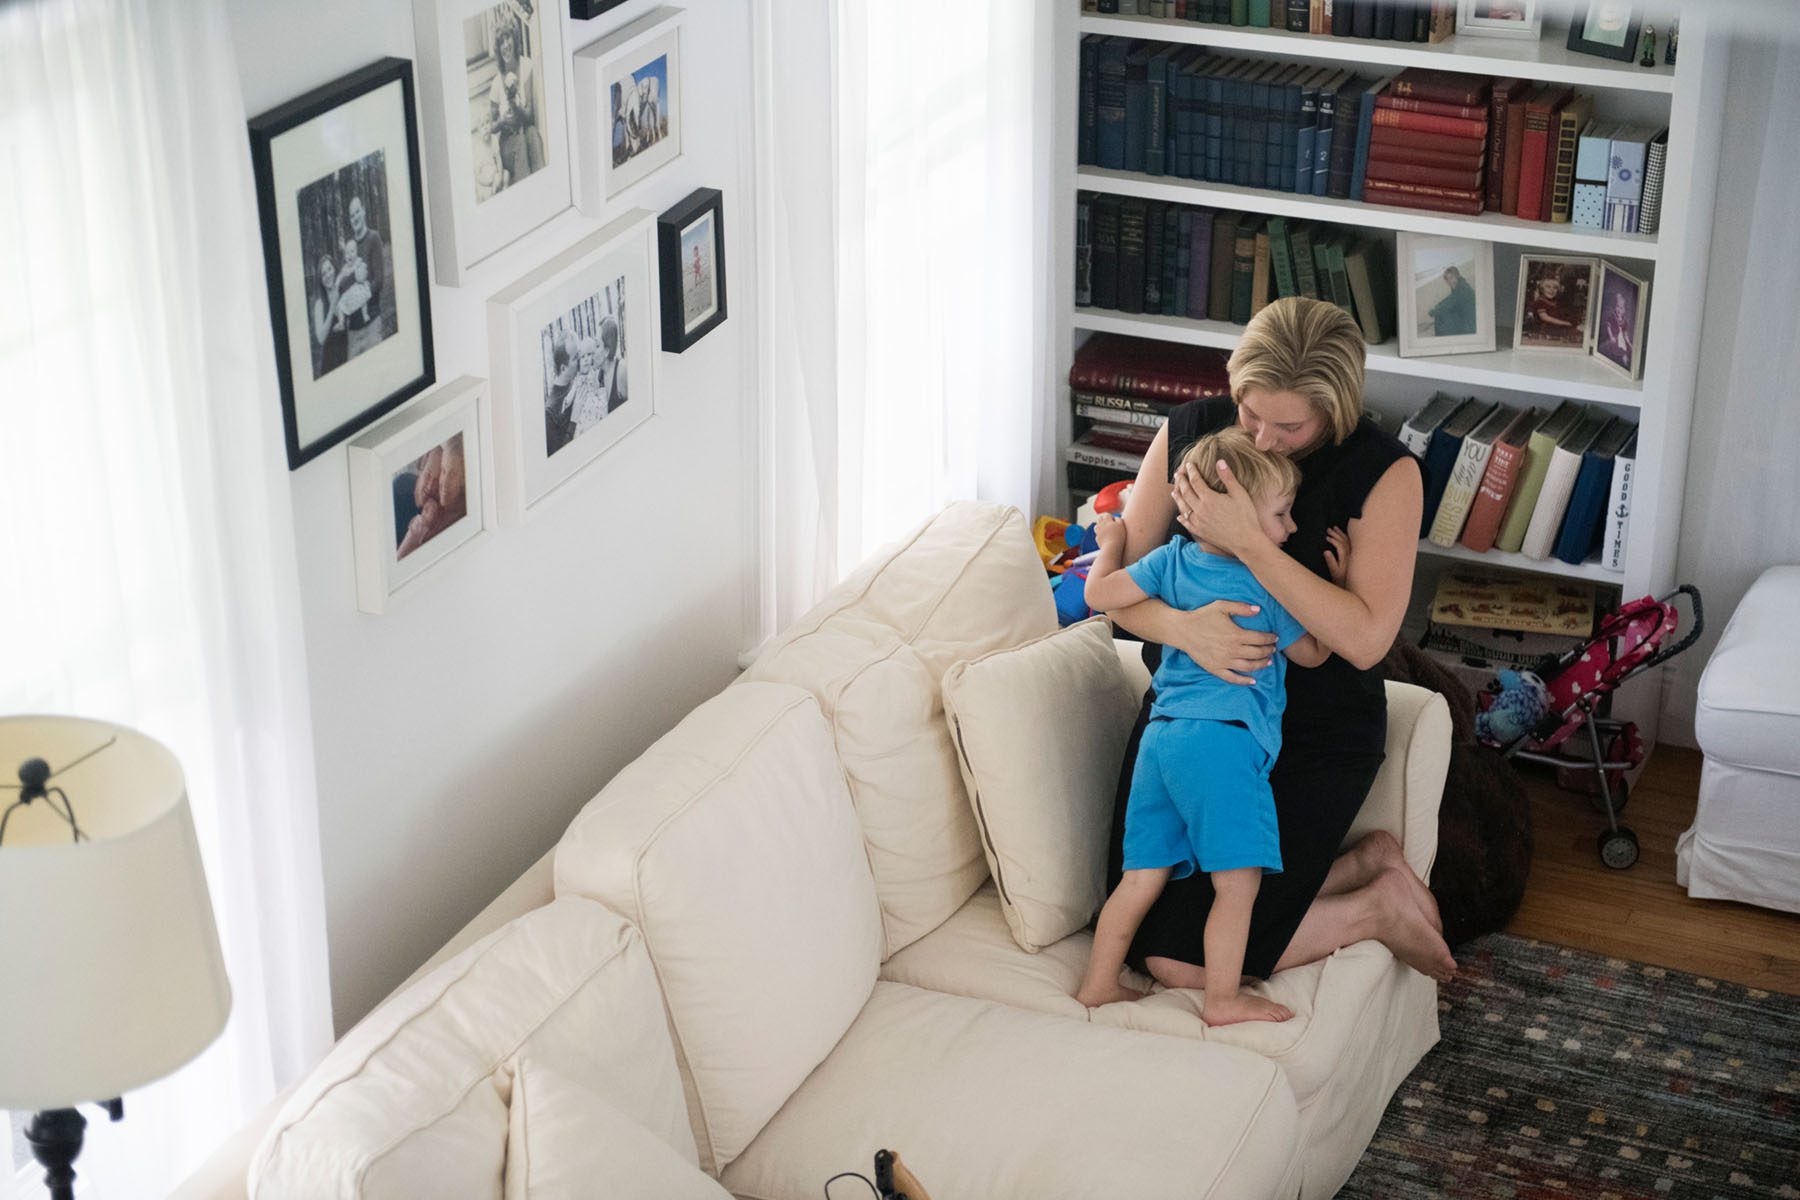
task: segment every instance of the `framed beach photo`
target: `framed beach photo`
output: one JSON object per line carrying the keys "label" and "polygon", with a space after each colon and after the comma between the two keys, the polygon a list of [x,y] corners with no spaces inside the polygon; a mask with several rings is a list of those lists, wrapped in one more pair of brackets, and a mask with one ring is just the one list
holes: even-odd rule
{"label": "framed beach photo", "polygon": [[1649,299],[1649,281],[1639,279],[1608,261],[1601,261],[1594,321],[1593,355],[1629,379],[1636,380],[1642,377],[1644,347],[1643,342]]}
{"label": "framed beach photo", "polygon": [[1628,62],[1636,57],[1641,25],[1640,5],[1618,0],[1589,0],[1576,4],[1571,15],[1567,46],[1568,50]]}
{"label": "framed beach photo", "polygon": [[1519,278],[1515,320],[1514,345],[1517,350],[1586,353],[1591,345],[1593,300],[1596,291],[1599,261],[1588,257],[1521,254],[1519,262]]}
{"label": "framed beach photo", "polygon": [[659,268],[662,302],[662,350],[679,354],[726,320],[726,280],[721,191],[705,188],[696,190],[657,219]]}
{"label": "framed beach photo", "polygon": [[651,416],[655,410],[658,371],[654,323],[661,309],[655,260],[655,219],[648,210],[634,209],[525,276],[489,300],[489,344],[494,373],[496,473],[501,521],[514,523]]}
{"label": "framed beach photo", "polygon": [[572,170],[567,136],[562,16],[550,0],[414,0],[414,27],[419,47],[423,113],[429,146],[427,155],[436,279],[447,286],[460,285],[469,269],[570,206]]}
{"label": "framed beach photo", "polygon": [[358,436],[349,446],[349,458],[358,609],[381,615],[399,594],[413,586],[418,579],[493,525],[492,494],[481,432],[488,385],[481,379],[463,377],[437,388]]}
{"label": "framed beach photo", "polygon": [[1398,299],[1399,352],[1404,358],[1495,350],[1493,244],[1483,240],[1403,233],[1396,236]]}
{"label": "framed beach photo", "polygon": [[681,119],[684,98],[681,71],[682,10],[664,6],[574,53],[577,134],[581,145],[579,204],[585,215],[598,218],[636,184],[682,154]]}
{"label": "framed beach photo", "polygon": [[248,122],[289,466],[296,469],[431,385],[434,366],[411,65],[403,59],[387,58],[321,87]]}
{"label": "framed beach photo", "polygon": [[1542,19],[1539,0],[1458,0],[1456,34],[1463,35],[1506,37],[1536,41],[1541,35]]}

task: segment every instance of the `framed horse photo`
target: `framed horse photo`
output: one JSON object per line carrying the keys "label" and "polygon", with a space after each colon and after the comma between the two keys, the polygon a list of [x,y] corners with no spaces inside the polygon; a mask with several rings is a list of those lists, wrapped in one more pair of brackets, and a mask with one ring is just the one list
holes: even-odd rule
{"label": "framed horse photo", "polygon": [[248,122],[289,467],[296,469],[430,386],[435,374],[411,65],[389,57],[286,103]]}
{"label": "framed horse photo", "polygon": [[681,155],[683,101],[681,35],[684,12],[665,5],[574,54],[577,135],[583,150],[579,176],[578,203],[584,215],[603,219],[608,207],[638,183]]}

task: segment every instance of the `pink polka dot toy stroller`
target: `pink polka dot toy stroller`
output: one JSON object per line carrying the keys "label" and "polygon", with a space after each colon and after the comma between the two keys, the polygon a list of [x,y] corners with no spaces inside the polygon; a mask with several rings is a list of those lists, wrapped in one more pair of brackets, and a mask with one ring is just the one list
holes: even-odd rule
{"label": "pink polka dot toy stroller", "polygon": [[[1616,819],[1630,798],[1624,772],[1643,763],[1644,745],[1635,724],[1600,715],[1601,704],[1619,685],[1683,652],[1700,637],[1703,627],[1702,601],[1697,588],[1684,584],[1662,598],[1643,597],[1625,604],[1603,618],[1593,639],[1539,666],[1537,672],[1548,694],[1548,707],[1527,732],[1505,744],[1490,742],[1510,758],[1556,766],[1561,785],[1588,792],[1608,823],[1597,839],[1600,858],[1607,866],[1622,870],[1633,866],[1640,855],[1637,835]],[[1677,598],[1686,595],[1691,611],[1691,628],[1680,640],[1664,645],[1681,622]],[[1491,691],[1478,698],[1485,709],[1495,701]]]}

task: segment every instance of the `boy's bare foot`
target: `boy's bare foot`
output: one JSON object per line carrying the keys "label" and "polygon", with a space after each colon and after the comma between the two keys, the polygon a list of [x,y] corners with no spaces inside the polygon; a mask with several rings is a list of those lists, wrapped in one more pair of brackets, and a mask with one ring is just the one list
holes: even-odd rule
{"label": "boy's bare foot", "polygon": [[1216,1000],[1209,996],[1199,1015],[1209,1028],[1248,1021],[1284,1022],[1292,1018],[1294,1013],[1287,1007],[1252,993],[1239,992],[1229,997]]}
{"label": "boy's bare foot", "polygon": [[1408,868],[1390,868],[1377,877],[1372,886],[1382,905],[1384,919],[1377,937],[1396,957],[1414,969],[1440,983],[1448,981],[1455,973],[1456,963],[1441,935],[1425,918],[1419,908],[1413,892],[1414,886],[1422,886]]}
{"label": "boy's bare foot", "polygon": [[1115,982],[1109,987],[1089,988],[1085,986],[1075,994],[1075,999],[1086,1008],[1095,1008],[1108,1003],[1140,1000],[1143,994]]}

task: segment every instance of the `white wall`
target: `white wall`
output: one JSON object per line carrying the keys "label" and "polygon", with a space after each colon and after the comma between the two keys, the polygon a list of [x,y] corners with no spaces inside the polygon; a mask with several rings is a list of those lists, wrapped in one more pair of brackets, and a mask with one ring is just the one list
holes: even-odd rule
{"label": "white wall", "polygon": [[[745,644],[753,439],[751,29],[749,0],[686,0],[683,154],[626,199],[658,213],[702,185],[724,191],[729,319],[683,355],[662,355],[657,414],[546,501],[522,525],[492,530],[425,578],[382,617],[356,611],[345,449],[337,447],[291,474],[317,762],[334,1018],[340,1032],[365,1012],[549,846],[582,803],[682,715],[731,679]],[[385,55],[416,59],[409,0],[229,0],[246,108],[252,116]],[[600,225],[570,210],[481,266],[461,288],[431,287],[438,377],[488,376],[485,298]],[[591,22],[570,22],[563,0],[539,0],[547,17],[563,13],[565,50],[572,51],[655,8],[651,0],[634,0]]]}

